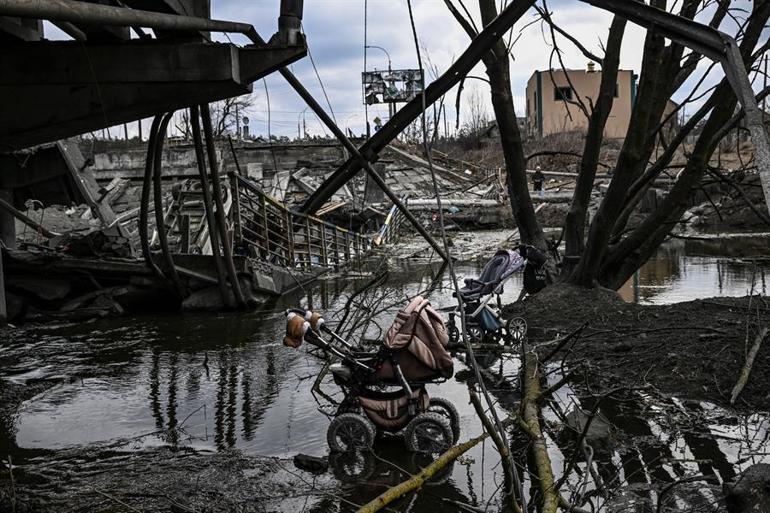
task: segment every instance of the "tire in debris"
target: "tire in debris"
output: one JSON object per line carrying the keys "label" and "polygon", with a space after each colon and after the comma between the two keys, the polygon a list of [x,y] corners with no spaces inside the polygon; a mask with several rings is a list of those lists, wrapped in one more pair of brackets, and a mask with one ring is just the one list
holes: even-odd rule
{"label": "tire in debris", "polygon": [[450,423],[445,416],[434,412],[426,412],[418,415],[412,419],[404,430],[404,438],[406,447],[409,451],[427,454],[440,454],[452,447],[454,438]]}
{"label": "tire in debris", "polygon": [[456,408],[452,402],[442,397],[431,397],[428,408],[428,412],[436,413],[444,417],[449,421],[453,436],[453,444],[456,444],[459,439],[461,430],[459,414]]}
{"label": "tire in debris", "polygon": [[331,452],[350,452],[364,450],[369,450],[373,445],[376,433],[374,427],[370,421],[362,415],[355,413],[343,413],[333,419],[327,431],[327,441],[330,448]]}

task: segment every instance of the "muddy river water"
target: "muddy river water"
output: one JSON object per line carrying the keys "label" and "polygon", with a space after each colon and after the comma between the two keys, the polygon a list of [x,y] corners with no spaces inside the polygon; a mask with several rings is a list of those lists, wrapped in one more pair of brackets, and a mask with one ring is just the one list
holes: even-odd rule
{"label": "muddy river water", "polygon": [[[95,446],[116,451],[133,451],[163,446],[216,452],[234,448],[248,455],[288,458],[300,453],[324,457],[328,452],[325,436],[331,408],[310,390],[322,364],[303,349],[291,350],[280,344],[285,327],[284,308],[299,305],[333,313],[362,280],[326,279],[257,313],[194,314],[112,319],[79,324],[46,325],[10,331],[0,350],[0,378],[10,383],[31,384],[45,379],[57,383],[23,404],[12,418],[0,419],[0,455],[11,454],[17,465],[44,459],[59,450]],[[612,430],[603,451],[597,451],[596,464],[604,481],[644,490],[654,482],[672,482],[693,472],[715,477],[716,481],[728,481],[750,464],[769,461],[770,418],[766,414],[738,417],[708,403],[640,395],[633,401],[605,402],[600,412]],[[765,275],[770,265],[703,254],[678,241],[665,247],[620,291],[626,300],[646,303],[667,302],[722,295],[745,295],[752,289],[765,293]],[[457,501],[483,509],[501,484],[502,474],[494,447],[488,443],[477,446],[410,500],[412,511],[453,510]],[[352,462],[333,458],[331,463],[335,495],[357,504],[405,478],[403,471],[413,472],[424,462],[403,452],[401,440],[394,438],[379,442],[374,455]],[[452,306],[450,279],[435,263],[417,262],[396,263],[383,290],[397,300],[426,289],[435,307]],[[470,374],[459,356],[454,379],[428,388],[430,394],[451,399],[461,413],[462,440],[481,433],[481,425],[468,401],[467,384]],[[482,357],[491,390],[501,411],[516,408],[517,358]],[[696,498],[676,497],[683,505],[714,501],[714,494],[703,488]],[[573,391],[567,386],[556,398],[565,412],[574,408]],[[477,276],[484,262],[458,265],[459,276]],[[550,444],[555,469],[562,469],[565,459],[558,444]],[[515,300],[521,286],[517,277],[506,288],[504,300]],[[331,379],[324,379],[321,389],[332,398],[341,398]],[[395,310],[389,309],[378,318],[385,329]],[[672,410],[683,422],[671,424]]]}

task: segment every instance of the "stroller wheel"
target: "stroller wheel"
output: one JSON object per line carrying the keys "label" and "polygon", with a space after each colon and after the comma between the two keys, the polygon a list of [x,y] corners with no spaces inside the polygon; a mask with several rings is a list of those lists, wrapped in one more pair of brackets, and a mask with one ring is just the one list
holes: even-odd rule
{"label": "stroller wheel", "polygon": [[370,421],[362,415],[355,413],[343,413],[333,419],[327,431],[327,442],[332,452],[351,452],[359,450],[369,450],[373,445],[375,437],[375,431],[374,427]]}
{"label": "stroller wheel", "polygon": [[440,415],[449,421],[453,436],[453,443],[457,443],[460,435],[460,423],[459,414],[452,402],[444,398],[438,397],[431,397],[429,401],[428,411]]}
{"label": "stroller wheel", "polygon": [[484,336],[484,332],[479,326],[473,325],[467,327],[467,333],[471,343],[482,343]]}
{"label": "stroller wheel", "polygon": [[404,437],[406,446],[409,451],[427,454],[438,454],[442,453],[451,447],[454,439],[451,426],[447,418],[437,413],[431,412],[426,412],[418,415],[410,421],[404,431]]}
{"label": "stroller wheel", "polygon": [[460,332],[458,328],[454,325],[450,325],[452,326],[449,326],[448,331],[449,341],[453,344],[455,344],[459,342],[460,338]]}
{"label": "stroller wheel", "polygon": [[526,336],[528,327],[526,322],[523,318],[519,317],[515,317],[508,320],[506,324],[506,329],[509,337],[512,342],[521,342]]}

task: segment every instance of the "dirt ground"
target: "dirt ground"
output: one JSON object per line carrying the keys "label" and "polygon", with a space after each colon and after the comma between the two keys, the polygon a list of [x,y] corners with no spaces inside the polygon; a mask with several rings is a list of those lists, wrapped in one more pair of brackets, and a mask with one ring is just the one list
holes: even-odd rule
{"label": "dirt ground", "polygon": [[[0,490],[0,511],[15,511],[19,513],[50,511],[67,512],[169,511],[177,513],[292,511],[307,503],[309,498],[324,496],[323,481],[332,481],[330,475],[316,478],[295,468],[291,461],[274,458],[245,457],[238,450],[213,454],[163,449],[131,452],[113,452],[94,448],[86,450],[61,451],[54,456],[44,455],[14,470],[17,487],[3,486]],[[9,473],[4,464],[0,476],[7,486]]]}
{"label": "dirt ground", "polygon": [[[620,386],[652,386],[662,394],[697,400],[707,400],[723,406],[729,406],[729,397],[760,328],[770,326],[770,308],[763,297],[713,298],[666,305],[642,305],[623,302],[615,292],[599,289],[589,290],[561,286],[547,288],[537,295],[507,308],[507,316],[517,315],[524,317],[530,326],[530,337],[533,342],[545,342],[565,335],[588,323],[577,341],[568,345],[561,355],[571,366],[584,361],[590,368],[591,381],[600,382],[610,388]],[[758,354],[746,386],[734,407],[745,410],[770,410],[770,342],[765,341]],[[553,346],[542,349],[545,355]]]}

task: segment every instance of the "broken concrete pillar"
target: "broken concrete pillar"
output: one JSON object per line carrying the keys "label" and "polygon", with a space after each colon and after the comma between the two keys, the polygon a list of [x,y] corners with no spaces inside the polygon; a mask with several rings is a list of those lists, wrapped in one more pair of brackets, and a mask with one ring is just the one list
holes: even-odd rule
{"label": "broken concrete pillar", "polygon": [[[0,209],[0,240],[5,247],[12,249],[16,249],[16,236],[15,219],[11,213],[6,211],[7,210]],[[13,189],[0,189],[0,199],[1,199],[12,205],[13,203]]]}
{"label": "broken concrete pillar", "polygon": [[[368,205],[384,201],[385,197],[385,193],[369,175],[367,175],[366,180],[364,198],[364,205]],[[377,163],[373,164],[374,171],[385,181],[386,176],[386,167],[384,163]]]}

